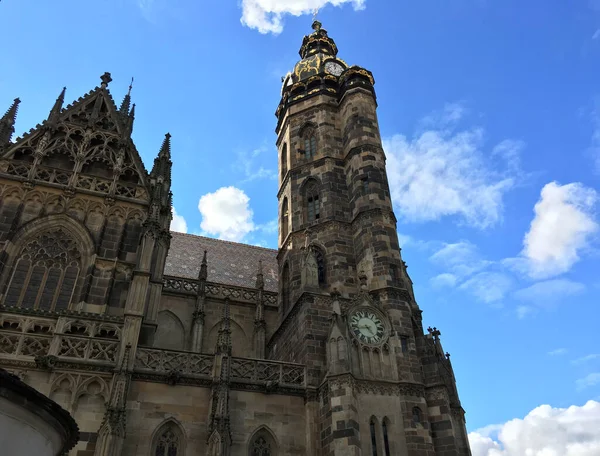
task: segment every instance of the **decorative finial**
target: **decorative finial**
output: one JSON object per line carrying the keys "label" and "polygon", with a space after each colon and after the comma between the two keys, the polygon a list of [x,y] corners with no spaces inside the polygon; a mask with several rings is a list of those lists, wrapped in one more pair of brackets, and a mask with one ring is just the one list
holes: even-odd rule
{"label": "decorative finial", "polygon": [[12,104],[6,112],[0,119],[0,148],[6,145],[10,142],[13,132],[14,134],[14,126],[16,119],[18,108],[20,102],[20,98],[15,98]]}
{"label": "decorative finial", "polygon": [[319,8],[318,7],[313,10],[313,18],[312,29],[318,32],[321,28],[322,26],[321,22],[319,22],[317,18],[319,10]]}
{"label": "decorative finial", "polygon": [[131,94],[134,78],[132,77],[130,85],[129,85],[127,94],[125,95],[119,111],[124,117],[128,116],[130,111]]}
{"label": "decorative finial", "polygon": [[262,289],[264,288],[264,284],[263,269],[262,260],[259,260],[258,269],[256,277],[256,288],[258,289]]}
{"label": "decorative finial", "polygon": [[204,252],[203,256],[199,273],[199,280],[203,280],[206,281],[207,279],[207,252],[205,249]]}
{"label": "decorative finial", "polygon": [[102,82],[101,84],[101,88],[106,88],[108,85],[112,80],[111,75],[109,72],[105,72],[100,78]]}

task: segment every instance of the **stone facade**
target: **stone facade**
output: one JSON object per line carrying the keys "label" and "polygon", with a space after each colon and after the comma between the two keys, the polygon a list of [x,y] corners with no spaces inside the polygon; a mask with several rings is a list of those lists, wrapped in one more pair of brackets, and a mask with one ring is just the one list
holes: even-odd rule
{"label": "stone facade", "polygon": [[273,250],[171,232],[171,170],[170,137],[168,133],[148,174],[131,139],[135,110],[128,93],[119,107],[109,93],[110,74],[103,74],[101,85],[63,109],[65,90],[61,92],[46,121],[12,142],[18,98],[0,121],[0,364],[71,412],[80,427],[80,440],[70,454],[78,456],[289,455],[349,455],[470,456],[465,425],[449,355],[443,351],[436,327],[425,332],[398,241],[377,120],[373,74],[361,67],[349,66],[337,56],[337,46],[317,21],[313,33],[304,38],[297,66],[284,79],[281,101],[276,113],[279,157],[279,249]]}

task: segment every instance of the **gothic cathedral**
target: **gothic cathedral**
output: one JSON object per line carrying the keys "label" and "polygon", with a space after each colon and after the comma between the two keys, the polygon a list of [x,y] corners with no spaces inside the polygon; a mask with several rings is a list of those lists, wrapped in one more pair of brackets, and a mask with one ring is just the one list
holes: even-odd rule
{"label": "gothic cathedral", "polygon": [[338,58],[337,46],[317,20],[310,35],[304,37],[297,65],[284,79],[276,124],[279,171],[279,249],[274,250],[168,231],[171,220],[171,147],[168,133],[148,173],[131,138],[135,112],[128,93],[118,107],[109,93],[110,73],[103,74],[100,85],[65,108],[63,89],[46,120],[12,142],[18,98],[0,120],[0,367],[6,368],[69,411],[80,427],[79,443],[68,453],[73,456],[373,456],[470,456],[465,423],[449,355],[443,351],[436,327],[423,331],[421,315],[400,251],[376,112],[373,74]]}

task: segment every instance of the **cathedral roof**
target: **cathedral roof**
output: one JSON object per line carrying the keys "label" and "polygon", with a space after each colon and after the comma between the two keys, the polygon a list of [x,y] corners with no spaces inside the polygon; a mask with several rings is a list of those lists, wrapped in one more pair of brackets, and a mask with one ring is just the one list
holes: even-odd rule
{"label": "cathedral roof", "polygon": [[172,237],[170,247],[165,266],[164,275],[193,279],[198,278],[203,252],[207,250],[208,274],[207,281],[230,285],[254,288],[256,283],[256,276],[259,265],[259,260],[262,260],[265,290],[274,292],[278,291],[277,282],[277,274],[278,266],[276,257],[277,250],[199,236],[175,232],[171,232]]}

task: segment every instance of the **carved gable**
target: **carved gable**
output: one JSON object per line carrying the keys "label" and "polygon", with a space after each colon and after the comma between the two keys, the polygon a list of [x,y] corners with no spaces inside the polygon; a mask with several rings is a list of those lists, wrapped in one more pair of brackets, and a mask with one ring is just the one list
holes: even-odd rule
{"label": "carved gable", "polygon": [[4,152],[0,171],[31,181],[39,181],[71,187],[75,191],[79,189],[112,197],[122,197],[147,201],[149,193],[147,172],[130,136],[133,122],[133,112],[129,112],[128,104],[119,112],[104,82],[101,87],[96,88],[64,109],[55,108],[48,119],[8,146]]}

